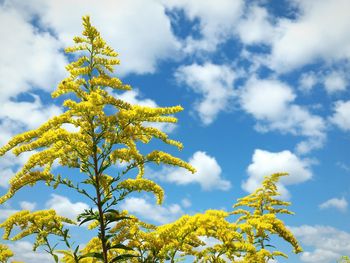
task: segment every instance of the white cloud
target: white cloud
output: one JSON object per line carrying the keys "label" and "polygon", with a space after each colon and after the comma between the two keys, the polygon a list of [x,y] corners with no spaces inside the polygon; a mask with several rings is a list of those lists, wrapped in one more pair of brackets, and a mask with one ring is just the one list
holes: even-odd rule
{"label": "white cloud", "polygon": [[341,129],[345,131],[349,131],[350,129],[350,100],[348,101],[339,101],[335,102],[334,107],[334,114],[331,116],[330,121]]}
{"label": "white cloud", "polygon": [[45,262],[52,263],[54,262],[52,256],[45,252],[38,251],[34,252],[33,249],[33,244],[27,241],[17,241],[13,243],[8,243],[9,248],[14,252],[14,256],[11,260],[29,263]]}
{"label": "white cloud", "polygon": [[155,222],[163,224],[168,223],[174,220],[183,214],[181,206],[177,204],[173,204],[166,207],[153,204],[142,198],[130,197],[125,200],[121,205],[121,209],[126,210],[130,213],[134,213],[142,218],[155,221]]}
{"label": "white cloud", "polygon": [[326,125],[322,117],[313,114],[306,108],[293,103],[296,96],[291,87],[280,81],[272,79],[258,79],[252,76],[246,83],[241,91],[240,98],[241,105],[244,110],[254,116],[258,121],[256,128],[259,131],[264,132],[277,130],[283,133],[291,134],[297,136],[303,136],[307,138],[296,146],[296,150],[300,153],[306,153],[314,149],[322,147],[326,137],[325,129]]}
{"label": "white cloud", "polygon": [[319,205],[319,208],[322,209],[334,208],[342,212],[345,212],[347,209],[348,203],[344,197],[342,198],[332,198]]}
{"label": "white cloud", "polygon": [[5,220],[10,216],[15,213],[19,211],[19,210],[8,208],[4,208],[0,209],[0,223],[3,220]]}
{"label": "white cloud", "polygon": [[202,122],[207,125],[212,123],[220,112],[228,109],[230,105],[230,101],[234,95],[234,90],[233,83],[235,78],[235,74],[229,66],[225,65],[218,65],[210,63],[206,63],[202,65],[196,64],[181,67],[176,71],[175,76],[178,82],[187,84],[186,85],[194,92],[201,95],[201,98],[195,102],[195,110],[197,111]]}
{"label": "white cloud", "polygon": [[190,53],[197,51],[214,51],[218,45],[233,36],[235,24],[242,13],[244,5],[244,1],[240,0],[233,1],[229,0],[211,0],[207,1],[185,0],[163,0],[164,5],[170,10],[183,10],[189,20],[194,21],[198,18],[199,24],[198,30],[200,37],[195,39],[192,35],[186,37],[184,51]]}
{"label": "white cloud", "polygon": [[140,0],[103,0],[98,2],[91,0],[70,0],[54,1],[32,0],[29,3],[23,4],[19,1],[9,4],[22,11],[23,15],[28,17],[28,13],[37,15],[38,21],[43,27],[52,30],[65,45],[72,44],[72,36],[80,35],[81,29],[81,18],[83,15],[90,14],[94,25],[101,31],[102,35],[120,54],[121,66],[117,67],[118,75],[123,75],[131,72],[140,74],[147,73],[151,73],[156,70],[158,61],[167,58],[173,58],[180,46],[172,31],[170,21],[165,12],[165,7],[157,0],[146,1]]}
{"label": "white cloud", "polygon": [[200,185],[203,190],[207,191],[216,189],[225,191],[231,189],[231,182],[222,178],[221,175],[222,170],[215,158],[210,156],[206,152],[198,151],[193,154],[193,156],[189,159],[189,163],[198,171],[194,174],[182,168],[166,167],[159,171],[150,171],[149,174],[150,177],[156,177],[164,181],[174,183],[181,185],[186,185],[196,183]]}
{"label": "white cloud", "polygon": [[299,89],[304,92],[307,93],[311,91],[318,82],[316,74],[313,72],[309,72],[307,73],[303,73],[300,78],[299,81]]}
{"label": "white cloud", "polygon": [[26,210],[30,210],[30,211],[34,210],[37,204],[35,202],[21,201],[20,204],[21,209]]}
{"label": "white cloud", "polygon": [[5,119],[0,120],[0,145],[2,146],[6,144],[11,138],[13,135],[17,133],[24,128],[23,125],[23,124],[16,122],[13,120],[7,118]]}
{"label": "white cloud", "polygon": [[5,7],[7,5],[0,5],[0,23],[3,25],[12,25],[0,27],[0,34],[7,37],[0,42],[0,50],[7,50],[0,56],[0,64],[3,65],[0,69],[0,101],[5,101],[11,97],[14,97],[23,92],[29,91],[33,89],[42,89],[46,91],[51,91],[55,88],[55,84],[64,76],[64,68],[66,61],[64,57],[60,52],[61,43],[47,32],[40,32],[24,19],[22,15],[14,9]]}
{"label": "white cloud", "polygon": [[85,210],[83,209],[88,209],[89,207],[86,203],[80,202],[73,203],[66,197],[54,194],[52,194],[50,199],[46,202],[46,208],[49,209],[54,209],[57,213],[59,215],[64,216],[73,220],[76,220],[77,216]]}
{"label": "white cloud", "polygon": [[281,82],[277,80],[269,80],[271,79],[263,80],[257,79],[253,77],[247,81],[243,90],[240,97],[242,106],[245,111],[251,114],[256,118],[262,120],[266,119],[269,120],[276,120],[280,119],[283,112],[287,110],[289,103],[293,101],[296,96],[293,91],[288,85]]}
{"label": "white cloud", "polygon": [[32,95],[34,100],[33,102],[23,101],[20,102],[8,101],[2,103],[2,109],[0,113],[0,118],[3,119],[10,119],[10,120],[20,124],[27,129],[33,129],[37,128],[42,124],[49,119],[62,113],[61,109],[54,105],[43,105],[39,97],[35,95]]}
{"label": "white cloud", "polygon": [[252,163],[247,167],[248,179],[242,183],[242,188],[248,192],[253,192],[258,187],[259,187],[265,176],[270,175],[274,173],[285,172],[289,173],[289,176],[283,177],[278,185],[279,191],[284,199],[288,199],[290,197],[290,193],[288,191],[285,186],[295,184],[301,183],[308,180],[312,178],[312,172],[310,169],[310,161],[301,159],[299,157],[287,150],[279,152],[273,152],[265,151],[257,148],[254,152],[252,159]]}
{"label": "white cloud", "polygon": [[281,72],[288,71],[304,65],[312,63],[317,59],[321,59],[328,62],[333,62],[338,60],[350,58],[350,23],[347,10],[350,8],[350,2],[346,0],[339,0],[329,1],[325,0],[317,1],[311,1],[295,0],[292,2],[296,5],[298,12],[295,19],[280,18],[275,24],[274,35],[271,39],[271,53],[267,58],[266,63],[270,65],[274,70]]}
{"label": "white cloud", "polygon": [[[8,187],[10,178],[14,175],[14,171],[11,169],[2,167],[2,169],[0,171],[0,186],[4,188],[6,188]],[[2,166],[1,164],[0,167]]]}
{"label": "white cloud", "polygon": [[301,254],[300,259],[305,262],[330,263],[334,262],[344,255],[350,255],[350,234],[348,233],[329,226],[323,226],[317,225],[315,226],[303,225],[299,227],[291,227],[291,229],[294,234],[301,242],[302,246],[310,246],[315,249],[312,251],[306,251]]}
{"label": "white cloud", "polygon": [[12,153],[8,153],[3,156],[1,156],[0,161],[0,186],[6,188],[8,187],[10,178],[15,175],[19,167],[23,166],[27,161],[31,154],[35,153],[33,152],[28,152],[24,153],[20,154],[22,155],[16,156]]}
{"label": "white cloud", "polygon": [[332,71],[332,72],[326,75],[324,81],[324,86],[327,92],[331,94],[332,93],[334,93],[346,90],[347,85],[347,81],[346,78],[343,73],[334,71]]}
{"label": "white cloud", "polygon": [[245,18],[241,19],[237,26],[237,32],[242,42],[249,45],[261,43],[268,43],[274,35],[274,30],[273,26],[269,20],[270,20],[268,13],[266,9],[256,5],[250,7],[248,12]]}
{"label": "white cloud", "polygon": [[181,203],[183,207],[187,208],[191,206],[192,205],[191,201],[187,198],[185,198],[181,200]]}
{"label": "white cloud", "polygon": [[143,96],[141,95],[139,90],[137,89],[133,89],[133,90],[122,92],[124,93],[119,94],[116,96],[117,98],[125,101],[131,104],[137,104],[143,106],[152,107],[156,107],[158,106],[155,101],[154,101],[150,99],[144,99],[139,97]]}

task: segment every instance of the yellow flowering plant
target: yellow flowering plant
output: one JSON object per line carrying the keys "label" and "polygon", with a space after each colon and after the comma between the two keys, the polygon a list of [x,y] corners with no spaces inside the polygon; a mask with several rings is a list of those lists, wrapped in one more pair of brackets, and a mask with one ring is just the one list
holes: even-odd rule
{"label": "yellow flowering plant", "polygon": [[248,251],[244,256],[245,262],[251,262],[264,263],[271,259],[273,259],[277,256],[287,257],[287,255],[279,251],[270,251],[269,248],[275,247],[269,243],[271,236],[276,235],[282,238],[293,246],[293,252],[298,253],[302,251],[302,249],[294,236],[291,232],[285,225],[283,221],[277,218],[277,214],[294,214],[286,208],[290,205],[290,203],[276,198],[280,195],[277,188],[277,184],[280,178],[289,174],[286,173],[276,173],[269,176],[266,176],[262,183],[262,186],[257,189],[251,194],[245,197],[238,199],[238,201],[233,207],[238,209],[232,212],[232,214],[240,215],[236,222],[238,229],[248,242],[256,247],[256,251]]}
{"label": "yellow flowering plant", "polygon": [[[88,257],[107,263],[125,259],[128,255],[116,254],[114,258],[109,258],[110,251],[129,250],[124,244],[111,244],[111,239],[119,233],[110,232],[110,224],[127,220],[130,218],[119,214],[117,207],[118,203],[131,193],[137,191],[147,191],[155,194],[158,204],[162,203],[163,189],[153,181],[143,178],[146,163],[164,164],[182,167],[194,173],[194,168],[184,161],[165,152],[155,150],[143,155],[139,150],[139,143],[149,143],[154,137],[181,150],[184,146],[179,142],[168,138],[166,133],[152,126],[154,122],[171,123],[178,122],[173,114],[183,110],[181,106],[157,108],[128,104],[110,91],[130,90],[131,87],[112,75],[115,65],[119,64],[118,55],[103,39],[97,29],[91,25],[89,16],[84,16],[83,21],[84,30],[81,36],[74,38],[75,45],[66,49],[66,53],[78,53],[75,60],[65,67],[70,75],[63,80],[52,94],[53,98],[69,93],[71,98],[64,101],[65,112],[49,120],[37,129],[25,132],[14,137],[0,149],[0,156],[11,150],[17,156],[23,153],[35,151],[17,174],[10,180],[8,192],[0,198],[0,203],[4,203],[22,188],[28,185],[32,186],[41,180],[55,188],[59,185],[68,186],[88,198],[94,205],[78,216],[77,220],[80,225],[87,222],[98,222],[98,239],[101,245],[101,250],[79,256],[79,247],[74,249],[67,243],[68,249],[73,255],[75,262]],[[37,237],[36,246],[48,243],[47,234],[63,235],[60,227],[54,229],[43,221],[42,230],[38,230],[27,213],[25,222],[15,216],[0,225],[9,230],[15,223],[27,229],[14,239],[35,233]],[[72,180],[65,176],[53,174],[52,166],[56,160],[62,167],[77,168],[86,176],[83,180],[77,183],[77,179]],[[137,169],[138,173],[135,179],[125,177],[133,169]],[[117,174],[107,174],[108,169],[116,165],[119,169]],[[53,248],[49,250],[57,263],[59,261]],[[67,125],[74,126],[68,130]],[[69,237],[66,231],[65,237]],[[63,223],[65,219],[60,218]],[[130,257],[134,256],[131,252]]]}

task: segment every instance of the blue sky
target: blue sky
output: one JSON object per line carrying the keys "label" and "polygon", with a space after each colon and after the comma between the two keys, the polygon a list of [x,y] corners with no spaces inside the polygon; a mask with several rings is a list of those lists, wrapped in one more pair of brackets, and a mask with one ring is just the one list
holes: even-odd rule
{"label": "blue sky", "polygon": [[[253,191],[265,175],[286,170],[291,175],[280,183],[282,197],[292,202],[291,209],[297,214],[284,218],[304,247],[305,252],[297,256],[291,256],[290,262],[312,262],[325,263],[334,262],[342,255],[350,255],[350,219],[348,205],[350,197],[350,162],[349,158],[350,104],[349,94],[350,22],[348,18],[350,2],[346,0],[245,1],[241,0],[114,0],[51,0],[6,0],[0,2],[0,32],[3,37],[0,43],[0,145],[5,144],[10,137],[22,131],[35,128],[49,118],[62,112],[61,100],[51,100],[50,93],[66,74],[64,68],[69,59],[63,52],[63,48],[72,44],[72,37],[81,33],[81,15],[90,14],[94,25],[99,29],[104,37],[120,54],[121,64],[116,71],[117,76],[133,87],[132,91],[119,95],[129,102],[152,106],[181,105],[186,109],[178,115],[179,123],[174,126],[164,125],[160,127],[185,144],[183,152],[177,152],[156,143],[144,148],[157,147],[170,151],[194,165],[199,172],[193,176],[181,170],[167,167],[148,167],[146,175],[160,183],[166,192],[165,203],[159,208],[151,195],[138,194],[120,205],[147,221],[158,224],[172,221],[185,213],[192,214],[211,209],[230,210],[236,199]],[[0,220],[19,209],[34,209],[54,208],[64,215],[73,217],[87,206],[87,201],[63,188],[52,191],[39,184],[33,188],[23,189],[9,202],[1,207]],[[0,192],[5,193],[9,179],[26,160],[26,156],[18,158],[7,155],[0,159]],[[19,258],[28,262],[39,262],[30,251],[29,240],[12,245]],[[291,248],[276,240],[278,246],[287,252]],[[288,262],[282,259],[277,262]]]}

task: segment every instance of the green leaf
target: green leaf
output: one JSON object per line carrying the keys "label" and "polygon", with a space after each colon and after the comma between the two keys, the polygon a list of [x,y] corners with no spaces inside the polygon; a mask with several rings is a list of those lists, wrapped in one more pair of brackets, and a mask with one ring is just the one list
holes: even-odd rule
{"label": "green leaf", "polygon": [[86,254],[85,255],[79,256],[79,260],[85,258],[91,257],[101,259],[103,260],[104,259],[102,253],[92,252]]}
{"label": "green leaf", "polygon": [[96,216],[89,216],[87,217],[79,223],[79,226],[86,222],[94,220],[97,220],[99,218]]}
{"label": "green leaf", "polygon": [[116,244],[108,248],[111,249],[120,249],[129,250],[133,251],[133,250],[132,248],[127,246],[120,243],[121,244]]}

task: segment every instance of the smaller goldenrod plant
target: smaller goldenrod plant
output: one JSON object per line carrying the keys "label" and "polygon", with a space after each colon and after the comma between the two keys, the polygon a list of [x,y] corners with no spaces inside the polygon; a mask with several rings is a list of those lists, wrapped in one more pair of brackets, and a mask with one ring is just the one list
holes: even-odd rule
{"label": "smaller goldenrod plant", "polygon": [[286,208],[291,204],[289,203],[278,199],[279,194],[277,188],[277,183],[282,176],[287,176],[287,173],[277,173],[266,177],[262,182],[262,186],[257,189],[251,194],[245,197],[238,199],[238,201],[233,207],[238,209],[232,212],[232,214],[240,215],[236,222],[240,232],[248,242],[256,247],[256,251],[248,252],[244,255],[244,259],[248,262],[266,262],[270,259],[273,259],[277,256],[288,257],[285,253],[278,251],[272,251],[268,248],[274,247],[270,243],[270,239],[272,235],[276,235],[282,238],[293,246],[295,254],[302,251],[302,249],[294,236],[291,232],[285,225],[283,221],[277,218],[278,214],[294,214]]}
{"label": "smaller goldenrod plant", "polygon": [[[300,253],[302,249],[293,235],[278,217],[279,213],[293,214],[286,208],[290,203],[275,199],[278,195],[276,184],[283,174],[275,174],[266,177],[261,186],[253,193],[239,200],[235,206],[240,208],[231,213],[219,210],[209,210],[202,214],[185,215],[173,222],[158,226],[149,225],[132,216],[128,215],[127,211],[122,211],[120,215],[131,219],[118,222],[110,231],[120,233],[112,238],[112,245],[125,244],[127,247],[119,247],[118,250],[110,251],[109,258],[114,258],[114,253],[121,254],[128,252],[130,256],[126,261],[134,263],[140,262],[144,263],[151,262],[178,262],[191,256],[194,262],[216,262],[266,263],[271,259],[281,256],[287,257],[282,251],[270,250],[273,246],[269,240],[273,235],[277,235],[292,245],[295,253]],[[101,250],[101,242],[94,237],[81,253],[94,253]],[[66,255],[63,261],[68,263],[72,262],[73,255]],[[239,214],[238,220],[232,222],[231,217]],[[89,228],[97,227],[97,223],[92,223]],[[80,262],[91,262],[84,259]]]}

